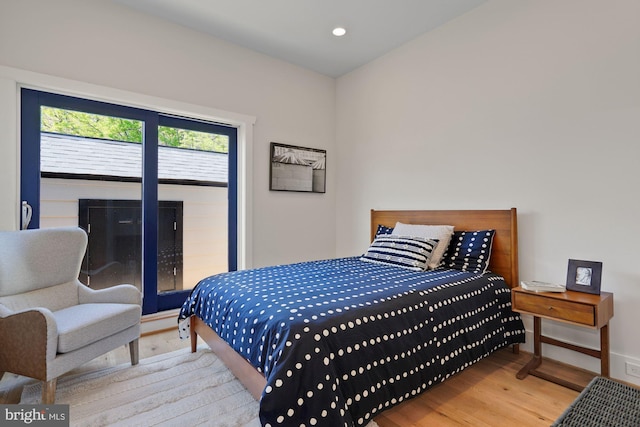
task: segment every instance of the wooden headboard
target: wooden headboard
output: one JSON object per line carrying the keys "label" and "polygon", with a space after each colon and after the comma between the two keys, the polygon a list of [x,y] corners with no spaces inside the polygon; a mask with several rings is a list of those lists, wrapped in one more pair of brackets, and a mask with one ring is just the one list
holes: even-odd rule
{"label": "wooden headboard", "polygon": [[409,224],[446,225],[453,225],[456,231],[470,231],[490,229],[496,230],[493,243],[489,267],[491,271],[504,277],[507,285],[513,288],[519,285],[518,270],[518,259],[517,216],[516,207],[508,210],[371,210],[371,240],[374,239],[378,225],[382,225],[393,228],[397,222]]}

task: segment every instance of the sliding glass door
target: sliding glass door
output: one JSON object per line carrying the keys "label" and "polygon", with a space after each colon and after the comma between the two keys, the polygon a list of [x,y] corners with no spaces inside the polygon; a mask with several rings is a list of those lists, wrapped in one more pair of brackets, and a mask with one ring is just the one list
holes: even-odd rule
{"label": "sliding glass door", "polygon": [[50,227],[76,225],[85,229],[89,237],[88,249],[81,269],[80,280],[96,290],[122,283],[133,283],[144,293],[143,314],[179,307],[198,280],[208,275],[236,269],[237,136],[235,128],[188,118],[171,116],[152,111],[32,90],[23,89],[21,115],[21,198],[31,207],[32,213],[28,228]]}

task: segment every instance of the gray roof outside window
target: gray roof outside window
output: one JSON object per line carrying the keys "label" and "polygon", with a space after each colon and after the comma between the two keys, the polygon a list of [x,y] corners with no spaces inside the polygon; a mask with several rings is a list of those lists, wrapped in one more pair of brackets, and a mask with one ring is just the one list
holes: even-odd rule
{"label": "gray roof outside window", "polygon": [[[51,173],[121,177],[126,178],[141,177],[142,161],[142,144],[70,136],[47,133],[41,133],[41,171]],[[221,183],[228,183],[228,154],[171,147],[158,146],[159,165],[159,179],[182,180]]]}

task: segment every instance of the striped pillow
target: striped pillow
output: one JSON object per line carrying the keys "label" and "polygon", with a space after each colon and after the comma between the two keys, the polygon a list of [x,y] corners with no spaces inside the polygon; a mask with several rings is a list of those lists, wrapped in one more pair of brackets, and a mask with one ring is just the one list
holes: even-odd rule
{"label": "striped pillow", "polygon": [[436,239],[428,239],[417,237],[389,235],[378,235],[371,245],[368,250],[359,260],[372,263],[391,265],[416,271],[422,271],[426,270],[432,253],[438,242]]}

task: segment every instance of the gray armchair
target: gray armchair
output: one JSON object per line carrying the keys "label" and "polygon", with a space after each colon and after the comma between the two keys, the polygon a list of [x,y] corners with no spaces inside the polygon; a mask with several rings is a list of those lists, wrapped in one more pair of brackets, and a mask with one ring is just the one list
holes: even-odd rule
{"label": "gray armchair", "polygon": [[129,344],[132,366],[138,363],[138,339],[140,335],[141,305],[141,293],[133,285],[120,285],[98,291],[90,289],[78,280],[81,263],[87,246],[87,235],[82,229],[75,227],[0,232],[0,380],[5,371],[43,381],[42,403],[54,404],[57,377],[93,359],[122,345]]}

